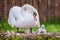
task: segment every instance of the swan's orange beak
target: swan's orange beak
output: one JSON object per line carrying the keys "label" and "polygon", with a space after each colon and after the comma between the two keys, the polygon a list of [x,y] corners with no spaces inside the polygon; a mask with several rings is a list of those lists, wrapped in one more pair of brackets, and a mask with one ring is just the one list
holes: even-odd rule
{"label": "swan's orange beak", "polygon": [[36,21],[36,18],[37,14],[35,13],[34,12],[33,16]]}
{"label": "swan's orange beak", "polygon": [[33,16],[36,21],[36,16],[34,14]]}
{"label": "swan's orange beak", "polygon": [[34,12],[33,16],[36,21],[36,18],[37,14],[35,13]]}

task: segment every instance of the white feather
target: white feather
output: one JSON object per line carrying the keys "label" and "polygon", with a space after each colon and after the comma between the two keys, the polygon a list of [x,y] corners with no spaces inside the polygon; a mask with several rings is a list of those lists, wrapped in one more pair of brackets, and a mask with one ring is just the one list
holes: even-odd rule
{"label": "white feather", "polygon": [[[35,8],[28,4],[23,5],[22,7],[14,6],[11,8],[9,12],[8,22],[12,27],[16,26],[14,27],[25,28],[31,28],[35,26],[40,27],[39,21],[39,17],[38,12]],[[34,19],[33,15],[34,11],[37,15],[36,17],[37,21]]]}
{"label": "white feather", "polygon": [[37,34],[41,34],[42,33],[47,34],[45,27],[45,25],[43,25],[38,29]]}

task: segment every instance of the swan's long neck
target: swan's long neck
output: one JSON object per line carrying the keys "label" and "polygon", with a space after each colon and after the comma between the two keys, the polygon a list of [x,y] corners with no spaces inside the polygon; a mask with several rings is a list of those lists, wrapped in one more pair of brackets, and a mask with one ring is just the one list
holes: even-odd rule
{"label": "swan's long neck", "polygon": [[[38,27],[40,27],[39,18],[38,12],[35,8],[28,4],[24,4],[26,5],[23,5],[21,10],[22,12],[28,10],[30,13],[30,14],[34,15],[32,14],[35,13],[37,14],[36,18],[37,18]],[[24,11],[22,11],[22,10],[23,10]]]}
{"label": "swan's long neck", "polygon": [[38,14],[37,10],[33,7],[30,5],[26,4],[22,6],[22,10],[26,11],[27,10],[31,12],[34,12]]}

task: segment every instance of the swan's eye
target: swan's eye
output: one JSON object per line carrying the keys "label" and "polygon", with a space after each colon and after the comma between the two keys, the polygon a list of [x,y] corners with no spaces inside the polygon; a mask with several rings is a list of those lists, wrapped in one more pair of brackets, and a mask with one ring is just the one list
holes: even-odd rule
{"label": "swan's eye", "polygon": [[37,15],[35,12],[32,14],[36,16]]}

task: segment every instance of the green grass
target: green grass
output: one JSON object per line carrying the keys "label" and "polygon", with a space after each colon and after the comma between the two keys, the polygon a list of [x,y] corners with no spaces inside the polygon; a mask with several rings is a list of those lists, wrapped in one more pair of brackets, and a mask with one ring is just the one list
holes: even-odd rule
{"label": "green grass", "polygon": [[42,24],[40,25],[44,24],[47,31],[50,32],[56,33],[60,33],[60,21],[45,21],[40,23]]}
{"label": "green grass", "polygon": [[[38,36],[31,38],[26,37],[22,36],[17,36],[19,37],[15,36],[12,36],[8,37],[4,36],[0,36],[0,40],[26,40],[24,39],[31,40],[60,40],[60,38],[56,38],[52,36],[53,37],[50,37],[46,35],[43,37],[39,35],[40,36]],[[45,22],[41,21],[40,22],[41,25],[40,26],[43,24],[44,24],[47,31],[50,32],[56,33],[60,33],[60,22],[58,21],[59,22],[53,21],[43,21]],[[8,30],[11,31],[16,31],[16,28],[12,28],[6,21],[0,20],[0,32],[3,32]],[[38,28],[32,28],[33,30],[31,31],[37,31]],[[24,29],[20,28],[19,31],[24,31]]]}
{"label": "green grass", "polygon": [[[40,21],[41,26],[43,24],[44,24],[47,31],[49,32],[60,33],[60,22],[48,21],[43,21],[45,22]],[[8,31],[6,30],[12,31],[16,31],[16,28],[12,28],[6,21],[0,20],[0,32],[3,31]],[[32,28],[33,30],[31,31],[37,31],[37,28]],[[25,30],[20,28],[20,29],[18,30],[23,31]]]}

